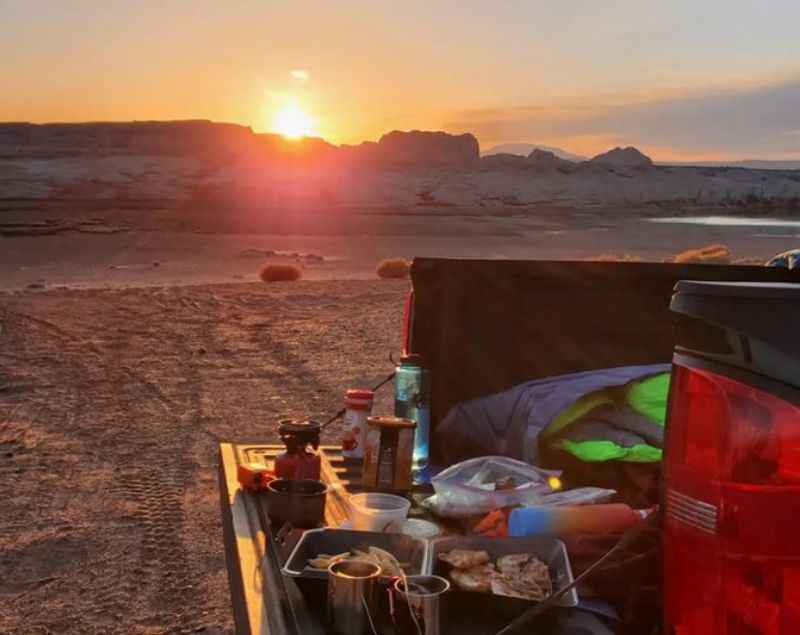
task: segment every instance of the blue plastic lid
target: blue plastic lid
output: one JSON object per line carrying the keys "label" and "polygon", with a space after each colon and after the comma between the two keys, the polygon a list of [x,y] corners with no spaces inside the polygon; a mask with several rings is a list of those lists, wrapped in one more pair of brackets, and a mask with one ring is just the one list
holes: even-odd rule
{"label": "blue plastic lid", "polygon": [[512,509],[509,519],[509,524],[508,528],[509,536],[516,537],[529,536],[552,533],[554,516],[552,509],[541,507],[524,507]]}

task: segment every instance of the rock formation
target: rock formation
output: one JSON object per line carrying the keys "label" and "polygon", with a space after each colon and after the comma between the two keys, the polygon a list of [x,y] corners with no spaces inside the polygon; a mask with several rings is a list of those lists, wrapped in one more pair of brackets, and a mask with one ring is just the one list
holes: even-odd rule
{"label": "rock formation", "polygon": [[652,160],[637,149],[633,147],[622,148],[618,147],[596,156],[590,160],[590,164],[611,168],[650,168],[654,166]]}
{"label": "rock formation", "polygon": [[180,157],[209,158],[226,161],[246,158],[259,159],[317,159],[325,156],[337,147],[319,138],[305,138],[298,140],[288,140],[277,134],[256,134],[248,127],[234,124],[218,123],[202,120],[189,121],[64,124],[0,123],[0,157],[9,159],[40,158],[50,159],[76,157],[131,156]]}
{"label": "rock formation", "polygon": [[542,170],[561,170],[567,172],[575,167],[575,163],[558,157],[552,152],[539,149],[535,149],[530,154],[527,159],[530,165],[535,168]]}
{"label": "rock formation", "polygon": [[498,153],[481,157],[480,162],[481,169],[497,170],[514,169],[524,169],[529,166],[529,162],[526,157],[514,154],[502,153]]}
{"label": "rock formation", "polygon": [[377,152],[380,163],[402,166],[411,166],[430,167],[434,166],[451,167],[467,167],[476,166],[480,160],[478,140],[471,134],[453,135],[443,132],[414,131],[407,132],[394,131],[382,136],[377,145]]}

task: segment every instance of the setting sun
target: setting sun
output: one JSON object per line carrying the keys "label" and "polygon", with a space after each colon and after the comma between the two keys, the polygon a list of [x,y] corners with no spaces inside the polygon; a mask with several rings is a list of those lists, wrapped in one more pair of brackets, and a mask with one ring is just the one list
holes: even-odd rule
{"label": "setting sun", "polygon": [[314,121],[310,115],[301,108],[295,104],[290,104],[285,106],[275,114],[273,121],[273,127],[274,131],[290,139],[296,139],[314,134]]}

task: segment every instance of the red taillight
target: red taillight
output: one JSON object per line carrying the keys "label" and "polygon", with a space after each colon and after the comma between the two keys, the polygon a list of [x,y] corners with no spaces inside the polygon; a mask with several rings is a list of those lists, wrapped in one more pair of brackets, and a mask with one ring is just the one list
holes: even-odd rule
{"label": "red taillight", "polygon": [[676,364],[673,370],[665,459],[665,619],[676,634],[772,635],[800,633],[800,541],[794,524],[800,516],[800,408],[773,394],[713,372]]}
{"label": "red taillight", "polygon": [[411,351],[411,325],[413,317],[413,309],[414,293],[412,289],[408,294],[405,302],[402,329],[402,354],[407,356]]}

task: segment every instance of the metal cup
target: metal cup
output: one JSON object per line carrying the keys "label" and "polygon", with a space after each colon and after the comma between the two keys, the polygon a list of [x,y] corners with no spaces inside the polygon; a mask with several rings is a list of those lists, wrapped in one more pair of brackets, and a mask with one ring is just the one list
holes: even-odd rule
{"label": "metal cup", "polygon": [[363,560],[347,560],[332,564],[328,569],[328,619],[331,632],[341,635],[371,635],[376,632],[374,624],[375,613],[376,583],[382,569],[376,564]]}
{"label": "metal cup", "polygon": [[431,575],[414,575],[399,579],[394,584],[395,595],[399,598],[394,607],[395,623],[397,627],[397,632],[403,635],[440,635],[440,611],[443,594],[449,590],[450,584],[445,578]]}

